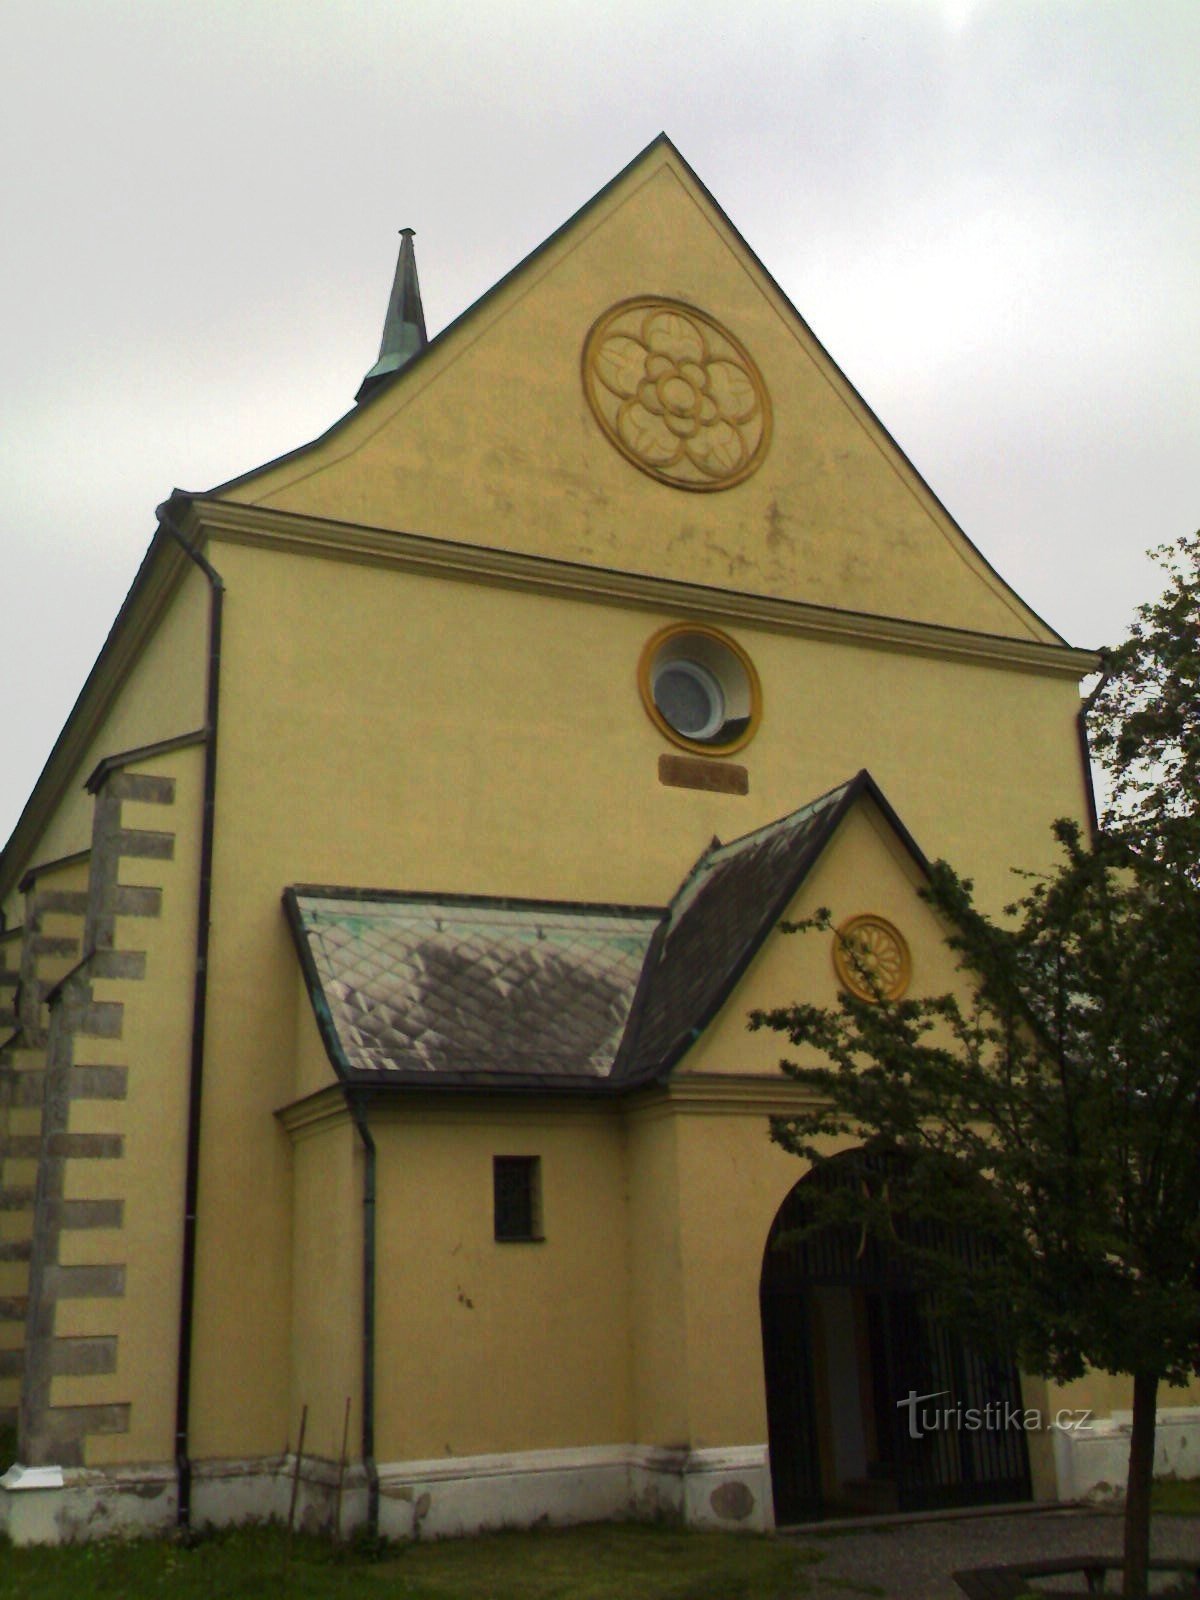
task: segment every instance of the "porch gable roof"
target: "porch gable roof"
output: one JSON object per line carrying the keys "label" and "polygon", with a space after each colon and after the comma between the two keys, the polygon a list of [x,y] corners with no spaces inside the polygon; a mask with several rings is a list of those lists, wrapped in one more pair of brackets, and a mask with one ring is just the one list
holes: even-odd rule
{"label": "porch gable roof", "polygon": [[795,811],[724,845],[714,838],[665,908],[304,886],[286,889],[284,903],[318,1024],[334,1070],[349,1084],[619,1092],[664,1078],[717,1014],[852,805],[865,795],[874,801],[923,870],[928,864],[866,771]]}

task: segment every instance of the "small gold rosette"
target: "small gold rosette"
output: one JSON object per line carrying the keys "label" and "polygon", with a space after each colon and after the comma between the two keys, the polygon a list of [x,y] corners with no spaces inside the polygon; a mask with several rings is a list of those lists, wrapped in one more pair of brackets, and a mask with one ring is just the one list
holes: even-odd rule
{"label": "small gold rosette", "polygon": [[844,922],[836,931],[833,948],[833,962],[839,982],[851,993],[866,1002],[900,999],[907,990],[911,974],[911,956],[905,938],[890,922],[875,914],[859,914]]}

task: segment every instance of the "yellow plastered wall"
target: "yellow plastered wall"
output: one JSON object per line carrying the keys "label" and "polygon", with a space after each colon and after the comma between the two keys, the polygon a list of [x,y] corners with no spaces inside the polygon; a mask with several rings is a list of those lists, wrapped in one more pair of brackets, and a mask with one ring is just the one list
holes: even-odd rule
{"label": "yellow plastered wall", "polygon": [[70,1133],[120,1133],[124,1138],[123,1156],[117,1160],[67,1161],[65,1197],[70,1200],[120,1199],[123,1203],[123,1225],[117,1229],[65,1230],[60,1237],[59,1255],[62,1265],[125,1263],[125,1294],[119,1298],[58,1301],[55,1331],[58,1336],[117,1335],[116,1374],[53,1379],[51,1405],[130,1403],[130,1432],[88,1437],[87,1465],[170,1460],[174,1452],[175,1394],[188,1085],[190,1056],[203,752],[198,746],[138,762],[137,771],[176,779],[174,805],[123,802],[122,826],[175,833],[172,860],[121,858],[119,883],[162,888],[161,915],[115,919],[115,949],[146,952],[145,979],[93,980],[94,998],[124,1005],[120,1038],[76,1038],[75,1065],[125,1065],[128,1069],[125,1099],[72,1101]]}
{"label": "yellow plastered wall", "polygon": [[[297,996],[298,966],[279,896],[292,883],[664,904],[714,833],[728,839],[787,811],[869,765],[919,840],[975,875],[986,904],[1010,895],[1009,864],[1047,862],[1052,816],[1082,810],[1083,794],[1072,723],[1077,692],[1066,680],[832,645],[744,627],[733,630],[759,666],[766,706],[761,731],[743,753],[751,794],[739,797],[663,787],[656,762],[668,745],[643,712],[635,677],[642,644],[669,616],[222,542],[209,551],[227,586],[211,976],[201,1180],[195,1442],[198,1456],[250,1454],[286,1429],[290,1170],[286,1139],[272,1114],[295,1095],[297,1069],[312,1088],[327,1080]],[[234,1374],[224,1354],[235,1337],[246,1355]],[[247,1305],[245,1283],[260,1289]]]}
{"label": "yellow plastered wall", "polygon": [[[803,600],[846,609],[909,617],[1027,638],[1054,637],[987,569],[674,155],[659,147],[405,375],[317,444],[228,488],[228,498],[273,508]],[[624,459],[604,437],[585,401],[580,371],[583,344],[594,319],[621,300],[646,293],[692,303],[731,329],[759,366],[774,408],[774,438],[761,468],[744,483],[718,493],[688,493],[652,480]]]}
{"label": "yellow plastered wall", "polygon": [[[307,1407],[305,1454],[339,1461],[346,1420],[346,1400],[350,1401],[348,1457],[355,1460],[361,1454],[363,1227],[362,1159],[357,1136],[344,1110],[297,1132],[292,1152],[294,1205],[291,1382],[287,1438],[294,1448],[303,1407]],[[393,1358],[389,1340],[381,1348],[384,1363]]]}
{"label": "yellow plastered wall", "polygon": [[678,1113],[680,1181],[677,1200],[682,1241],[690,1444],[698,1448],[729,1444],[761,1444],[767,1437],[759,1297],[762,1255],[777,1208],[808,1168],[770,1142],[768,1118],[760,1108],[727,1106],[716,1109],[699,1104]]}
{"label": "yellow plastered wall", "polygon": [[679,1208],[678,1125],[663,1102],[655,1101],[631,1111],[627,1120],[628,1178],[628,1251],[630,1294],[633,1436],[639,1443],[669,1447],[686,1444],[690,1434],[684,1312],[684,1265]]}
{"label": "yellow plastered wall", "polygon": [[[1132,1379],[1125,1375],[1091,1371],[1084,1378],[1065,1384],[1047,1384],[1049,1409],[1086,1407],[1091,1409],[1096,1417],[1102,1418],[1119,1411],[1132,1412]],[[1183,1386],[1160,1386],[1157,1401],[1159,1408],[1174,1406],[1200,1406],[1200,1376]]]}
{"label": "yellow plastered wall", "polygon": [[[381,1462],[626,1442],[631,1434],[628,1279],[626,1274],[625,1163],[621,1125],[613,1110],[554,1105],[539,1109],[497,1102],[473,1108],[414,1107],[370,1120],[378,1152],[379,1219],[378,1264],[377,1456]],[[496,1242],[494,1235],[492,1159],[499,1154],[540,1158],[544,1242]]]}
{"label": "yellow plastered wall", "polygon": [[[1079,695],[1070,679],[811,640],[744,626],[730,629],[758,665],[765,700],[761,730],[738,757],[749,773],[748,797],[666,788],[658,781],[658,756],[673,749],[644,714],[635,679],[641,648],[670,614],[435,579],[371,566],[222,544],[213,551],[228,584],[221,746],[222,816],[237,814],[220,847],[271,894],[255,917],[277,921],[282,864],[328,883],[609,899],[666,899],[714,832],[727,839],[781,815],[868,766],[921,845],[975,873],[984,902],[995,906],[1012,895],[1011,865],[1043,866],[1053,855],[1048,823],[1057,814],[1082,815],[1085,794],[1073,726]],[[239,919],[238,937],[260,941],[260,932]]]}

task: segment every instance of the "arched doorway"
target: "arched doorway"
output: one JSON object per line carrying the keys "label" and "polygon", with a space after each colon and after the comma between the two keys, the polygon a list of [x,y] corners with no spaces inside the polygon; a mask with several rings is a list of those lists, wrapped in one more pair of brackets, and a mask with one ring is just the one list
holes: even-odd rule
{"label": "arched doorway", "polygon": [[[813,1222],[812,1191],[840,1184],[883,1183],[897,1170],[892,1156],[855,1149],[796,1183],[775,1217],[764,1252],[760,1298],[771,1468],[777,1525],[825,1515],[924,1510],[1029,1499],[1031,1490],[1025,1434],[1012,1416],[1022,1405],[1016,1365],[979,1356],[934,1317],[928,1296],[914,1285],[894,1249],[859,1227],[832,1223],[805,1237],[800,1233]],[[964,1236],[955,1246],[969,1252],[976,1243]],[[898,1215],[895,1229],[903,1236],[904,1218]]]}

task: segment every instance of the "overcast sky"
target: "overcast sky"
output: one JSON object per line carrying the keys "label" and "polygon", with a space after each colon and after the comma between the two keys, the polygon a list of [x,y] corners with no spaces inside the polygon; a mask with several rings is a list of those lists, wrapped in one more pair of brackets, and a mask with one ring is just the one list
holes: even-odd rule
{"label": "overcast sky", "polygon": [[1162,587],[1143,551],[1200,527],[1200,2],[1192,0],[434,0],[0,0],[0,349],[0,561],[7,665],[0,764],[0,841],[7,836],[100,646],[153,531],[153,508],[175,486],[203,490],[317,435],[344,412],[376,355],[400,226],[414,226],[427,323],[435,334],[665,129],[834,356],[992,564],[1071,642],[1092,646],[1121,636],[1134,606]]}

